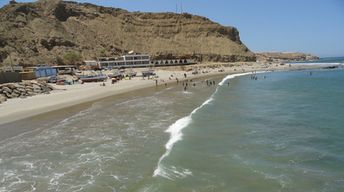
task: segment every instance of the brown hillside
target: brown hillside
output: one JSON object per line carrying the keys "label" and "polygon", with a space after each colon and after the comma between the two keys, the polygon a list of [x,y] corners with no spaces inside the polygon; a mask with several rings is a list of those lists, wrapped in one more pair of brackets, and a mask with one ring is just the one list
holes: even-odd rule
{"label": "brown hillside", "polygon": [[261,53],[256,53],[257,58],[262,61],[267,60],[271,61],[276,60],[297,61],[304,61],[313,60],[317,60],[320,58],[316,56],[310,54],[295,52],[263,52]]}
{"label": "brown hillside", "polygon": [[57,64],[64,55],[70,52],[74,52],[81,55],[83,59],[92,59],[99,56],[110,56],[119,55],[130,50],[148,53],[155,57],[165,58],[170,57],[181,57],[186,56],[205,61],[219,61],[223,62],[234,61],[255,61],[255,56],[240,40],[238,29],[231,27],[225,27],[213,22],[206,18],[188,14],[160,13],[150,13],[130,12],[120,9],[103,7],[85,3],[63,2],[56,0],[42,0],[34,3],[18,3],[6,5],[0,9],[0,63],[10,63],[11,58],[14,64],[31,65],[42,63]]}

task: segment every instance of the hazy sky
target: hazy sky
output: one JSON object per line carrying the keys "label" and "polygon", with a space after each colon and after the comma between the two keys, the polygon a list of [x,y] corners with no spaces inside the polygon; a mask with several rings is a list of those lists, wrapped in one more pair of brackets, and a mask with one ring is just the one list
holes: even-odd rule
{"label": "hazy sky", "polygon": [[[235,26],[239,29],[242,41],[253,51],[259,52],[264,51],[297,51],[311,53],[321,56],[344,56],[344,0],[159,0],[79,0],[79,2],[87,2],[105,6],[117,7],[126,9],[131,11],[154,12],[175,12],[177,4],[179,12],[182,4],[183,11],[190,13],[204,16],[223,25]],[[6,0],[0,0],[1,7],[9,1]],[[18,2],[31,1],[29,0],[18,0]]]}

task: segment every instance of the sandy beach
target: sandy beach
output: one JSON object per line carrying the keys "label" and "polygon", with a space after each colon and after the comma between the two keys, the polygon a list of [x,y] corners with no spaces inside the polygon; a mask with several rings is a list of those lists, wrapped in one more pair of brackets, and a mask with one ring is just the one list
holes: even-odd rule
{"label": "sandy beach", "polygon": [[[4,124],[49,112],[84,103],[98,100],[104,98],[132,91],[146,88],[156,86],[156,80],[158,81],[158,86],[176,82],[176,77],[180,81],[188,79],[212,77],[211,76],[257,71],[295,70],[320,68],[325,66],[299,65],[284,65],[272,64],[248,63],[244,64],[236,63],[232,64],[201,64],[193,66],[181,67],[156,68],[157,79],[143,79],[142,77],[136,77],[129,80],[123,80],[111,85],[111,80],[105,81],[105,86],[101,86],[102,83],[90,83],[60,86],[62,85],[52,85],[57,89],[48,94],[39,95],[22,99],[21,98],[11,99],[0,105],[0,124]],[[195,75],[191,73],[197,68],[199,74]],[[185,72],[187,74],[187,78],[183,77]]]}

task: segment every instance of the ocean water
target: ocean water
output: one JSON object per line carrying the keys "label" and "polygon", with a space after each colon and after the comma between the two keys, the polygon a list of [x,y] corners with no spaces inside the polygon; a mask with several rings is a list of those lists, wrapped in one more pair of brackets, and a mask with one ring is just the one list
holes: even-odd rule
{"label": "ocean water", "polygon": [[[128,191],[184,191],[188,192],[219,191],[236,191],[240,192],[259,191],[292,191],[337,192],[344,191],[344,126],[344,70],[340,69],[303,71],[256,73],[257,80],[252,80],[252,74],[232,75],[210,79],[216,81],[216,86],[207,86],[204,80],[195,81],[196,86],[190,86],[186,92],[178,85],[142,91],[99,101],[79,111],[72,112],[66,115],[63,111],[39,118],[32,118],[6,126],[30,130],[0,141],[0,191]],[[7,129],[0,126],[0,133]]]}
{"label": "ocean water", "polygon": [[304,64],[317,65],[344,65],[344,57],[327,57],[323,58],[318,59],[320,60],[310,61],[306,61],[294,62],[290,62],[293,64],[301,64],[306,65]]}
{"label": "ocean water", "polygon": [[[309,71],[258,74],[257,82],[245,76],[229,80],[230,86],[226,86],[227,80],[202,107],[192,114],[186,125],[181,123],[183,135],[183,139],[175,144],[169,155],[160,162],[158,177],[164,178],[157,184],[152,184],[151,191],[344,191],[344,144],[343,140],[344,132],[344,88],[342,83],[344,79],[344,70],[336,71],[313,71],[311,76]],[[185,178],[180,179],[179,173],[186,173]]]}

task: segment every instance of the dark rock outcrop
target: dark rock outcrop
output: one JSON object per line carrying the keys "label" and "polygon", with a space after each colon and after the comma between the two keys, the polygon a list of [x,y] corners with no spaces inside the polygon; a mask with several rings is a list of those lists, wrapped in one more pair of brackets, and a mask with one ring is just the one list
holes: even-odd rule
{"label": "dark rock outcrop", "polygon": [[41,42],[41,45],[50,51],[51,50],[55,47],[57,46],[72,47],[76,46],[73,42],[66,40],[62,39],[64,38],[54,37],[52,37],[48,39],[41,39],[40,44]]}

